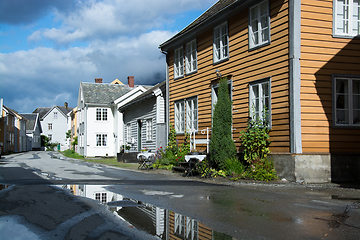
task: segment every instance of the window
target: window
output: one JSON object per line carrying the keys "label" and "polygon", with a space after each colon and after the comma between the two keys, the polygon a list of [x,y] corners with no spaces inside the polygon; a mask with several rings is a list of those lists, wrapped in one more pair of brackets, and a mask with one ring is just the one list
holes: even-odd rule
{"label": "window", "polygon": [[127,125],[127,134],[126,132],[127,136],[127,142],[130,143],[131,141],[131,125],[129,122]]}
{"label": "window", "polygon": [[183,47],[180,48],[175,50],[174,63],[174,77],[175,79],[183,76],[184,69],[183,51]]}
{"label": "window", "polygon": [[214,29],[214,33],[213,52],[213,59],[214,63],[215,63],[228,58],[228,51],[229,53],[228,44],[228,39],[227,24],[226,22],[215,28]]}
{"label": "window", "polygon": [[52,123],[48,123],[48,130],[52,130]]}
{"label": "window", "polygon": [[54,112],[54,119],[57,119],[57,112]]}
{"label": "window", "polygon": [[184,236],[185,234],[185,216],[181,215],[182,214],[175,213],[175,226],[174,233],[179,234],[177,235]]}
{"label": "window", "polygon": [[192,41],[186,45],[186,54],[185,58],[186,74],[189,74],[196,71],[197,69],[197,59],[196,44],[196,40],[194,40]]}
{"label": "window", "polygon": [[177,133],[183,133],[185,130],[185,106],[184,101],[180,101],[175,103],[175,129]]}
{"label": "window", "polygon": [[[259,120],[266,120],[269,124],[271,123],[271,119],[270,86],[270,79],[266,79],[266,80],[257,81],[250,83],[249,87],[250,93],[249,92],[250,100],[249,102],[250,106],[250,116],[252,119]],[[265,117],[266,119],[263,118]]]}
{"label": "window", "polygon": [[333,13],[333,31],[334,35],[343,36],[347,36],[351,37],[360,35],[360,0],[334,0],[333,5],[334,10]]}
{"label": "window", "polygon": [[270,39],[270,29],[269,12],[268,1],[266,0],[250,8],[249,27],[249,48],[252,48],[260,46],[269,43]]}
{"label": "window", "polygon": [[188,217],[186,219],[186,239],[193,240],[197,240],[198,238],[198,225],[197,221]]}
{"label": "window", "polygon": [[[195,96],[194,98],[184,99],[179,101],[175,103],[175,129],[177,133],[181,133],[185,132],[185,119],[186,121],[186,130],[195,131],[199,130],[198,129],[198,112],[197,99]],[[186,106],[186,111],[185,109]]]}
{"label": "window", "polygon": [[333,117],[333,121],[335,126],[360,126],[360,78],[335,77],[333,83],[333,102],[334,106]]}
{"label": "window", "polygon": [[107,144],[107,134],[96,134],[96,146],[106,146]]}
{"label": "window", "polygon": [[52,134],[49,134],[48,136],[48,140],[51,141],[52,141]]}
{"label": "window", "polygon": [[102,203],[106,203],[107,201],[107,193],[95,193],[95,200],[100,201]]}
{"label": "window", "polygon": [[198,129],[198,113],[197,98],[193,98],[186,101],[186,128],[191,131],[199,130]]}
{"label": "window", "polygon": [[146,122],[146,139],[147,141],[151,141],[152,139],[152,119],[147,119]]}
{"label": "window", "polygon": [[107,121],[107,109],[103,108],[105,109],[97,108],[96,111],[96,120],[99,121]]}

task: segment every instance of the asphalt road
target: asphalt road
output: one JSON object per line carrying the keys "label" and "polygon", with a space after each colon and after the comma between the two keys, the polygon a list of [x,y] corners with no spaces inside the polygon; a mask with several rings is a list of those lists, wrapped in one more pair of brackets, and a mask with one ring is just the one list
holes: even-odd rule
{"label": "asphalt road", "polygon": [[294,183],[275,182],[271,183],[257,183],[249,181],[233,182],[220,179],[209,179],[201,180],[197,177],[185,178],[170,172],[150,170],[146,171],[133,171],[104,166],[66,158],[55,152],[30,152],[3,156],[0,162],[0,183],[12,185],[7,189],[0,192],[0,240],[2,231],[9,222],[26,227],[29,232],[39,239],[150,239],[151,236],[131,228],[126,224],[121,222],[102,205],[93,200],[77,197],[52,185],[88,184],[103,185],[106,190],[120,195],[179,213],[195,219],[215,231],[225,233],[237,239],[360,239],[360,188],[332,184],[306,185]]}

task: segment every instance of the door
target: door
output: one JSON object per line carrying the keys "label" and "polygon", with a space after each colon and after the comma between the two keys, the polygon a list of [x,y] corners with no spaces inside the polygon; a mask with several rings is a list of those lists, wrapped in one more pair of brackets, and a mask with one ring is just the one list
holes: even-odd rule
{"label": "door", "polygon": [[138,145],[138,150],[140,153],[141,149],[141,142],[142,134],[141,136],[142,129],[141,131],[142,125],[141,120],[139,120],[137,121],[138,125],[138,132],[137,136],[138,135],[137,139]]}

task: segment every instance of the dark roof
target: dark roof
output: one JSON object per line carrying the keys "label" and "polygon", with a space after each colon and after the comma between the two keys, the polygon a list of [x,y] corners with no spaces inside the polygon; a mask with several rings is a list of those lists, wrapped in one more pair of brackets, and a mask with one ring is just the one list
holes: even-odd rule
{"label": "dark roof", "polygon": [[118,108],[122,110],[127,108],[141,101],[143,101],[147,99],[152,96],[153,96],[153,91],[158,88],[160,88],[166,84],[166,81],[162,81],[164,82],[159,83],[154,86],[150,88],[146,91],[137,97],[132,100],[128,103]]}
{"label": "dark roof", "polygon": [[201,15],[191,23],[178,33],[171,38],[166,41],[158,47],[163,48],[172,42],[187,34],[205,23],[214,19],[228,10],[230,10],[244,3],[250,1],[248,0],[219,0]]}
{"label": "dark roof", "polygon": [[[32,112],[35,113],[39,113],[40,120],[44,120],[43,119],[47,114],[47,113],[53,109],[53,107],[40,107],[36,109]],[[62,112],[63,112],[65,116],[71,111],[74,109],[69,107],[67,108],[66,108],[63,106],[53,106],[56,107]]]}
{"label": "dark roof", "polygon": [[49,111],[53,108],[51,107],[40,107],[36,109],[32,112],[35,113],[39,113],[39,115],[40,119],[44,119],[43,118],[48,112]]}
{"label": "dark roof", "polygon": [[26,130],[31,130],[31,131],[35,129],[36,120],[38,115],[38,113],[32,113],[28,114],[20,114],[27,119],[29,120],[26,123]]}
{"label": "dark roof", "polygon": [[122,84],[97,83],[81,83],[83,92],[84,101],[85,103],[104,104],[109,104],[116,100],[117,99],[122,96],[139,86],[141,86],[147,89],[151,88],[152,86],[135,85],[134,88],[130,88],[128,85]]}

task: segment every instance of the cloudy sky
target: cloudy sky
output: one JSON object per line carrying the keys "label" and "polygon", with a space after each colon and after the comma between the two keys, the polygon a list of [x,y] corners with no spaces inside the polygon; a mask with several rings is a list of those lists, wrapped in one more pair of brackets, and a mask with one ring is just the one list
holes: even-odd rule
{"label": "cloudy sky", "polygon": [[213,4],[217,0],[0,0],[0,98],[4,98],[5,105],[21,113],[30,113],[38,107],[50,107],[68,102],[70,107],[76,107],[79,87],[79,82],[94,82],[94,78],[103,78],[103,82],[109,83],[117,79],[127,84],[127,76],[135,76],[135,84],[142,84],[151,85],[165,80],[165,56],[159,52],[158,46],[190,23]]}

